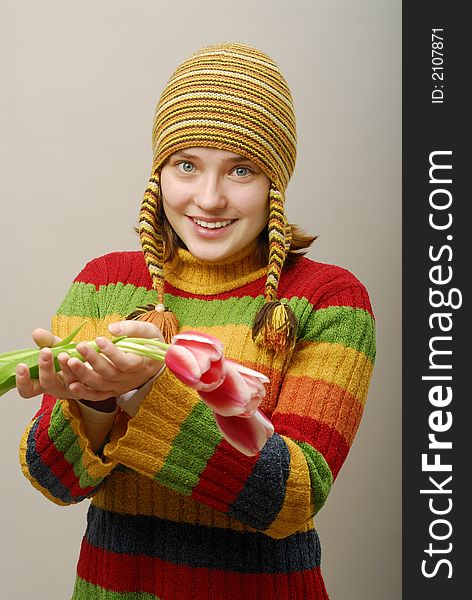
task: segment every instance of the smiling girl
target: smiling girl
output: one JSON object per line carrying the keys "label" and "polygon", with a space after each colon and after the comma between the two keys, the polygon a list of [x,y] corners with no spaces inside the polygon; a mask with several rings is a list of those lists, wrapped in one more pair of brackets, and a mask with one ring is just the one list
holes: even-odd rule
{"label": "smiling girl", "polygon": [[[25,398],[44,393],[42,406],[24,433],[21,448],[22,468],[34,487],[61,506],[91,498],[87,527],[82,543],[73,600],[318,600],[328,598],[321,572],[321,549],[313,518],[322,507],[353,442],[363,412],[375,355],[374,319],[367,291],[355,276],[343,268],[311,261],[303,255],[314,239],[288,222],[285,211],[285,191],[294,168],[296,155],[295,115],[289,87],[273,59],[253,47],[234,43],[203,48],[181,64],[169,80],[158,103],[153,126],[153,163],[139,218],[140,252],[116,252],[93,260],[79,273],[54,317],[52,331],[36,330],[32,336],[41,347],[67,335],[86,318],[82,339],[98,338],[101,355],[84,343],[78,346],[87,364],[63,354],[59,358],[61,372],[55,373],[49,348],[42,349],[38,380],[31,380],[25,367],[17,367],[17,388]],[[261,407],[276,429],[258,454],[246,457],[223,439],[206,404],[159,363],[120,352],[109,340],[110,334],[171,338],[178,331],[199,330],[222,340],[226,356],[270,378]]]}
{"label": "smiling girl", "polygon": [[215,261],[223,259],[243,249],[258,236],[267,224],[269,212],[268,199],[270,181],[265,173],[252,161],[240,155],[213,148],[196,147],[180,151],[172,155],[163,167],[161,176],[162,198],[164,212],[171,227],[185,246],[194,256],[206,261]]}

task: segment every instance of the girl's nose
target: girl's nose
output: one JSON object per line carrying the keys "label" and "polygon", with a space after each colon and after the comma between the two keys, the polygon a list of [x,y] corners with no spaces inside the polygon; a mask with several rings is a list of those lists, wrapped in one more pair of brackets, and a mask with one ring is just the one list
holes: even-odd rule
{"label": "girl's nose", "polygon": [[226,197],[221,180],[216,176],[212,175],[208,175],[201,178],[200,184],[195,194],[194,201],[197,206],[204,210],[209,212],[213,210],[221,209],[225,207],[227,203]]}

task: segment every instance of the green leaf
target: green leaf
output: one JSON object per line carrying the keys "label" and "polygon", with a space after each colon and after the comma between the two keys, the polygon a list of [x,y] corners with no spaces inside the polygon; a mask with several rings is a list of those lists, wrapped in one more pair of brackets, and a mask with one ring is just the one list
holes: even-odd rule
{"label": "green leaf", "polygon": [[[39,375],[38,359],[39,357],[40,347],[27,357],[23,356],[23,360],[11,361],[0,364],[0,396],[1,396],[12,389],[16,387],[16,368],[17,364],[22,363],[26,364],[29,369],[30,375],[32,379],[38,379]],[[60,366],[56,357],[54,357],[54,365],[55,371],[60,371]]]}
{"label": "green leaf", "polygon": [[[27,359],[31,356],[36,356],[41,348],[34,348],[21,349],[2,353],[0,353],[0,363],[11,363],[16,364],[23,362],[28,363]],[[50,348],[61,348],[69,345],[75,336],[76,336],[86,323],[86,320],[65,338],[59,341]],[[75,347],[76,343],[70,345],[70,347]]]}
{"label": "green leaf", "polygon": [[15,376],[14,376],[2,381],[1,379],[0,384],[0,396],[1,396],[12,389],[16,388],[16,381]]}
{"label": "green leaf", "polygon": [[[16,360],[10,360],[0,363],[0,390],[3,390],[4,384],[8,386],[11,384],[7,383],[13,378],[13,381],[15,381],[16,366],[20,363],[26,364],[30,371],[36,367],[36,379],[37,377],[37,366],[40,349],[31,350],[27,356],[24,352],[20,354]],[[12,388],[8,387],[5,391]]]}
{"label": "green leaf", "polygon": [[3,353],[0,354],[0,362],[7,361],[12,358],[13,359],[14,359],[18,356],[22,357],[20,356],[23,354],[27,354],[33,351],[37,350],[37,348],[29,348],[27,349],[21,349]]}

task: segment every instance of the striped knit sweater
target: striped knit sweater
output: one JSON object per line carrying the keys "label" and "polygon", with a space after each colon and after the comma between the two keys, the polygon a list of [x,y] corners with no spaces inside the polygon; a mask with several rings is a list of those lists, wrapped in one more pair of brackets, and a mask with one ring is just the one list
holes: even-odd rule
{"label": "striped knit sweater", "polygon": [[[26,430],[21,443],[21,461],[25,475],[38,490],[55,503],[65,505],[91,497],[87,527],[81,548],[73,600],[316,600],[328,598],[320,571],[320,545],[312,517],[323,505],[356,434],[362,414],[374,360],[374,321],[368,295],[362,284],[347,270],[301,258],[283,272],[279,290],[299,319],[298,341],[293,352],[283,358],[254,345],[251,336],[252,319],[262,304],[266,269],[255,263],[253,246],[220,263],[204,264],[182,249],[166,270],[166,304],[177,314],[182,330],[198,330],[220,338],[227,356],[270,377],[262,409],[274,423],[275,433],[256,457],[246,457],[223,440],[206,405],[166,369],[142,402],[134,418],[120,411],[103,450],[94,455],[84,433],[76,403],[45,396],[40,409]],[[107,325],[128,315],[136,306],[156,300],[141,252],[111,253],[88,263],[73,283],[53,320],[54,333],[63,337],[86,319],[87,324],[79,334],[84,340],[107,334]]]}

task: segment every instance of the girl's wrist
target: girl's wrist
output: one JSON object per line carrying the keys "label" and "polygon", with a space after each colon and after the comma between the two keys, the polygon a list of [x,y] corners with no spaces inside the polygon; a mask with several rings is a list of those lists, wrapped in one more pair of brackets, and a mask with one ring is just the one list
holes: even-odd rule
{"label": "girl's wrist", "polygon": [[[96,453],[102,448],[113,425],[114,421],[119,409],[116,404],[116,398],[110,398],[104,401],[99,401],[77,400],[80,412],[85,435],[89,439],[92,450]],[[115,406],[114,410],[110,410],[114,404]]]}

